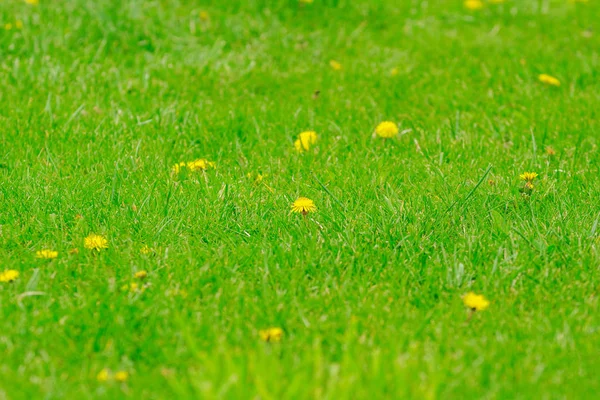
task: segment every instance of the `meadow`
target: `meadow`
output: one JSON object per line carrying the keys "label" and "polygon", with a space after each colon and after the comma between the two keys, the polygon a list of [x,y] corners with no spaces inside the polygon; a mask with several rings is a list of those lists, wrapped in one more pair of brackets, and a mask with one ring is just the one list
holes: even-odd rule
{"label": "meadow", "polygon": [[0,13],[0,399],[383,399],[592,399],[600,392],[600,183],[599,177],[600,5],[595,1],[539,0],[435,1],[399,0],[3,0]]}

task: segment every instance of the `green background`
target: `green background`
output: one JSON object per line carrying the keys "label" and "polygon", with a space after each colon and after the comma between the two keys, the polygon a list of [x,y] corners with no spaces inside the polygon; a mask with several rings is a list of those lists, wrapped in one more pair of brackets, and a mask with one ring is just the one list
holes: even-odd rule
{"label": "green background", "polygon": [[[0,30],[0,270],[19,270],[17,282],[0,285],[0,399],[81,398],[323,398],[591,398],[600,391],[599,233],[600,195],[598,144],[600,8],[597,2],[507,1],[470,12],[460,1],[318,0],[304,6],[295,1],[193,1],[41,0],[38,6],[15,0],[0,3],[0,27],[21,21],[24,27]],[[216,170],[173,177],[171,165],[200,158],[216,162]],[[487,296],[490,308],[470,317],[460,297],[469,290]],[[306,154],[295,153],[292,143],[303,130],[316,130],[319,142]],[[386,119],[398,123],[403,134],[386,141],[372,138],[375,126]],[[290,214],[290,203],[301,195],[313,199],[319,211],[306,217]],[[90,232],[107,236],[110,248],[96,255],[83,248],[83,240]],[[131,293],[121,290],[138,270],[149,271],[144,292]],[[532,196],[522,196],[519,175],[527,170],[539,173]],[[96,381],[102,368],[131,373],[126,383]],[[285,331],[280,343],[261,343],[258,330],[279,326]],[[35,251],[48,247],[60,252],[55,261],[36,260]],[[561,87],[546,86],[537,80],[542,72],[559,78]],[[264,174],[263,184],[255,184],[248,174]],[[340,72],[329,67],[331,59],[343,64]],[[146,244],[155,252],[139,253]]]}

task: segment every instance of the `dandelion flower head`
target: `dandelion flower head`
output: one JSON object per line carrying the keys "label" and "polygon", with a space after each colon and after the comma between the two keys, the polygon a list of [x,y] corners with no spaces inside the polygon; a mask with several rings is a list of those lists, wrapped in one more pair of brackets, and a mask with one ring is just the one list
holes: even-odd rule
{"label": "dandelion flower head", "polygon": [[280,342],[282,338],[283,334],[283,330],[280,328],[274,327],[259,331],[259,335],[262,340],[266,342]]}
{"label": "dandelion flower head", "polygon": [[45,249],[41,250],[36,252],[36,258],[43,259],[53,259],[57,257],[58,256],[58,252],[53,250]]}
{"label": "dandelion flower head", "polygon": [[0,283],[6,283],[15,281],[19,276],[19,272],[15,270],[6,270],[0,273]]}
{"label": "dandelion flower head", "polygon": [[376,128],[375,132],[377,136],[384,138],[390,138],[394,137],[398,134],[399,130],[399,129],[396,123],[388,121],[384,121],[379,124]]}
{"label": "dandelion flower head", "polygon": [[557,87],[561,85],[560,81],[556,78],[550,75],[546,74],[540,74],[538,77],[539,81],[543,83],[548,85]]}
{"label": "dandelion flower head", "polygon": [[314,200],[309,199],[305,197],[300,197],[292,203],[291,208],[292,213],[301,213],[305,215],[311,212],[315,212],[317,209],[313,201]]}
{"label": "dandelion flower head", "polygon": [[464,3],[464,5],[467,9],[472,10],[477,10],[482,9],[484,5],[482,1],[480,0],[467,0]]}
{"label": "dandelion flower head", "polygon": [[311,146],[315,144],[317,140],[317,135],[315,131],[304,131],[299,134],[297,139],[294,144],[296,150],[300,152],[309,150]]}
{"label": "dandelion flower head", "polygon": [[214,168],[216,164],[205,159],[198,159],[187,163],[187,166],[189,170],[193,172],[196,171],[204,171],[210,168]]}
{"label": "dandelion flower head", "polygon": [[114,376],[115,380],[119,382],[124,382],[128,380],[129,374],[127,371],[117,371]]}
{"label": "dandelion flower head", "polygon": [[153,249],[146,245],[145,245],[140,249],[140,253],[145,255],[149,254],[153,252]]}
{"label": "dandelion flower head", "polygon": [[339,71],[343,68],[341,63],[335,60],[331,60],[329,63],[331,68],[336,71]]}
{"label": "dandelion flower head", "polygon": [[99,382],[105,382],[109,380],[110,374],[108,369],[104,368],[98,373],[96,377]]}
{"label": "dandelion flower head", "polygon": [[141,280],[145,279],[148,275],[147,271],[143,270],[139,271],[137,271],[134,275],[134,277]]}
{"label": "dandelion flower head", "polygon": [[473,292],[470,292],[463,296],[463,302],[465,306],[474,311],[482,311],[488,308],[490,302],[482,295],[478,295]]}
{"label": "dandelion flower head", "polygon": [[108,248],[108,242],[106,238],[100,235],[92,234],[90,235],[84,239],[84,247],[91,250],[99,251]]}
{"label": "dandelion flower head", "polygon": [[523,174],[519,175],[520,179],[526,181],[531,182],[539,175],[535,172],[524,172]]}

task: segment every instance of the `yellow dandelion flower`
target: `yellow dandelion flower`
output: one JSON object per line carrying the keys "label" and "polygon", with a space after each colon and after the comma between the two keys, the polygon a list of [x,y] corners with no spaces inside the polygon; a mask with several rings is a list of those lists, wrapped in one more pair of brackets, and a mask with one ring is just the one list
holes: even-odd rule
{"label": "yellow dandelion flower", "polygon": [[524,172],[524,173],[519,175],[519,178],[524,181],[528,181],[530,182],[534,180],[534,179],[538,177],[538,174],[535,172]]}
{"label": "yellow dandelion flower", "polygon": [[137,293],[145,290],[145,288],[144,286],[140,286],[137,282],[132,282],[129,284],[127,284],[122,287],[123,292],[124,291],[128,291],[133,293]]}
{"label": "yellow dandelion flower", "polygon": [[399,130],[399,129],[396,123],[388,121],[383,121],[385,122],[381,122],[376,128],[375,131],[376,135],[382,138],[388,139],[394,137],[398,134]]}
{"label": "yellow dandelion flower", "polygon": [[36,252],[36,258],[43,259],[53,259],[57,257],[58,256],[58,252],[53,250],[45,249],[41,250]]}
{"label": "yellow dandelion flower", "polygon": [[474,311],[482,311],[488,308],[490,303],[483,295],[478,295],[473,292],[470,292],[463,296],[463,302],[465,306]]}
{"label": "yellow dandelion flower", "polygon": [[299,3],[304,4],[312,4],[314,0],[299,0]]}
{"label": "yellow dandelion flower", "polygon": [[106,238],[100,235],[92,234],[90,235],[84,239],[84,247],[91,250],[100,251],[108,248],[108,242]]}
{"label": "yellow dandelion flower", "polygon": [[146,245],[145,245],[140,249],[140,253],[145,255],[149,254],[153,252],[153,249]]}
{"label": "yellow dandelion flower", "polygon": [[396,67],[395,67],[390,70],[390,75],[393,76],[397,76],[399,73],[399,69]]}
{"label": "yellow dandelion flower", "polygon": [[335,60],[330,60],[329,64],[332,69],[336,71],[338,71],[342,70],[343,67],[341,63]]}
{"label": "yellow dandelion flower", "polygon": [[309,150],[311,146],[315,144],[317,140],[317,135],[315,131],[304,131],[299,134],[297,139],[294,144],[296,150],[300,152],[307,151]]}
{"label": "yellow dandelion flower", "polygon": [[259,335],[261,339],[262,340],[266,342],[280,342],[282,338],[283,334],[283,330],[280,328],[274,327],[259,331]]}
{"label": "yellow dandelion flower", "polygon": [[186,163],[184,162],[180,162],[178,163],[173,165],[171,169],[174,175],[175,173],[176,175],[180,173],[182,168],[186,167]]}
{"label": "yellow dandelion flower", "polygon": [[187,163],[187,166],[189,170],[193,172],[198,171],[204,171],[210,168],[214,168],[216,164],[205,159],[198,159]]}
{"label": "yellow dandelion flower", "polygon": [[466,8],[470,10],[477,10],[482,9],[484,5],[482,1],[480,0],[467,0],[463,2],[465,7]]}
{"label": "yellow dandelion flower", "polygon": [[247,173],[247,178],[253,181],[253,183],[258,185],[264,182],[265,175],[258,173],[253,173],[249,172],[251,173]]}
{"label": "yellow dandelion flower", "polygon": [[128,380],[129,374],[127,371],[119,371],[115,373],[114,377],[116,381],[121,382],[125,382]]}
{"label": "yellow dandelion flower", "polygon": [[311,212],[315,212],[317,209],[313,201],[314,200],[309,199],[305,197],[300,197],[292,203],[291,208],[291,212],[296,213],[302,213],[304,216]]}
{"label": "yellow dandelion flower", "polygon": [[207,11],[203,10],[199,12],[199,16],[200,20],[204,21],[208,21],[210,18],[209,13]]}
{"label": "yellow dandelion flower", "polygon": [[4,29],[7,30],[11,30],[13,26],[12,23],[7,23],[4,25]]}
{"label": "yellow dandelion flower", "polygon": [[134,277],[141,280],[145,279],[148,275],[147,271],[143,270],[139,271],[137,271],[134,275]]}
{"label": "yellow dandelion flower", "polygon": [[525,189],[530,191],[534,189],[534,186],[532,182],[531,181],[527,181],[526,183],[525,181],[524,187]]}
{"label": "yellow dandelion flower", "polygon": [[19,276],[19,272],[15,270],[6,270],[0,273],[0,283],[7,283],[15,281]]}
{"label": "yellow dandelion flower", "polygon": [[25,2],[26,3],[30,5],[37,5],[39,4],[39,0],[24,0]]}
{"label": "yellow dandelion flower", "polygon": [[22,29],[23,27],[23,22],[21,20],[17,20],[16,19],[15,24],[16,29]]}
{"label": "yellow dandelion flower", "polygon": [[110,372],[108,369],[104,368],[97,374],[96,379],[100,382],[105,382],[109,380],[110,376]]}
{"label": "yellow dandelion flower", "polygon": [[543,83],[548,85],[557,87],[561,85],[560,81],[556,78],[547,74],[540,74],[538,77],[539,81]]}

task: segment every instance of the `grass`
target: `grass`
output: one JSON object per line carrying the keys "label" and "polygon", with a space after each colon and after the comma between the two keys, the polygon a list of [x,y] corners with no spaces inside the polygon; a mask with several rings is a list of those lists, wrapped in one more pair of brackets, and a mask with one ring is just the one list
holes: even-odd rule
{"label": "grass", "polygon": [[[0,33],[0,270],[18,270],[18,280],[0,284],[0,399],[53,398],[545,398],[591,398],[600,391],[599,232],[600,209],[598,105],[600,100],[599,5],[555,0],[487,2],[481,10],[470,11],[459,1],[321,0],[302,6],[296,0],[202,1],[41,0],[39,5],[12,0],[0,4],[0,23],[14,25]],[[216,162],[216,169],[172,176],[172,165],[201,158]],[[491,300],[489,308],[470,317],[460,298],[471,290]],[[398,122],[402,134],[388,141],[371,137],[376,125],[383,120]],[[292,143],[303,130],[316,130],[319,142],[306,153],[295,153]],[[290,204],[301,195],[313,199],[319,211],[305,217],[290,214]],[[521,195],[519,175],[527,170],[539,173],[532,195]],[[106,236],[109,249],[94,253],[82,245],[90,233]],[[258,331],[273,326],[284,330],[280,343],[262,343]],[[97,381],[101,370],[129,372],[126,382]],[[148,271],[144,291],[123,290],[140,270]],[[37,260],[34,253],[45,248],[60,252],[55,260]],[[560,79],[559,88],[537,81],[542,72]],[[335,71],[329,61],[337,60],[343,68]]]}

